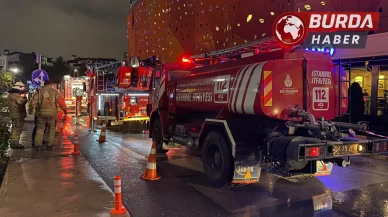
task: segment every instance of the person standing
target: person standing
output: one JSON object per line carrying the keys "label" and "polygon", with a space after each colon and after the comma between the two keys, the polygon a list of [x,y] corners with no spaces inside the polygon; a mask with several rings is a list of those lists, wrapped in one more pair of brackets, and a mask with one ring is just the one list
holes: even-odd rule
{"label": "person standing", "polygon": [[21,82],[16,82],[12,88],[9,92],[9,94],[7,98],[10,117],[12,122],[11,139],[11,144],[10,145],[12,149],[22,149],[25,147],[19,143],[20,141],[20,136],[23,129],[24,123],[24,121],[26,117],[26,109],[27,97],[25,93],[25,85]]}
{"label": "person standing", "polygon": [[34,107],[37,112],[38,110],[37,121],[37,127],[36,134],[34,142],[37,151],[41,150],[42,143],[46,126],[48,127],[48,132],[47,150],[52,150],[53,145],[55,138],[56,124],[57,108],[58,106],[63,110],[65,115],[67,114],[67,108],[64,100],[58,91],[52,88],[50,80],[46,80],[42,89],[33,95],[29,108],[29,112],[32,113]]}
{"label": "person standing", "polygon": [[[32,135],[32,147],[35,147],[35,140],[37,128],[37,121],[39,110],[39,109],[38,107],[35,111],[34,118],[34,127]],[[47,144],[47,131],[48,131],[46,126],[44,133],[44,138],[42,144]],[[36,87],[36,93],[38,93],[40,88],[39,86],[37,89]]]}

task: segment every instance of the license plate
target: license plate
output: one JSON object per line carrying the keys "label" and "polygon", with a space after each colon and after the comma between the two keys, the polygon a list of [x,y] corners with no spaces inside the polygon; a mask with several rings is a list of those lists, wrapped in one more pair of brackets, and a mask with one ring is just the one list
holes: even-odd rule
{"label": "license plate", "polygon": [[235,166],[234,175],[232,183],[244,183],[248,184],[249,183],[255,183],[259,181],[260,176],[261,172],[261,168],[259,164],[254,164],[246,162],[235,162]]}
{"label": "license plate", "polygon": [[318,211],[331,210],[332,208],[332,197],[330,192],[315,196],[312,197],[313,201],[314,209],[314,211]]}
{"label": "license plate", "polygon": [[334,147],[333,151],[333,155],[342,155],[357,154],[358,152],[358,144],[354,144],[350,145],[344,145],[338,146],[334,145],[333,147]]}

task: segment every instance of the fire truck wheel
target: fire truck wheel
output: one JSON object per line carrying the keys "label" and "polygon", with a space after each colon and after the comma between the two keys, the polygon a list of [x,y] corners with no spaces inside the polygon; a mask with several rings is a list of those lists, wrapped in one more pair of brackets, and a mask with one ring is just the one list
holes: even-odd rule
{"label": "fire truck wheel", "polygon": [[153,122],[152,131],[152,139],[155,141],[156,145],[156,152],[158,153],[162,153],[163,151],[163,139],[162,132],[161,123],[159,119],[156,119],[154,123]]}
{"label": "fire truck wheel", "polygon": [[232,157],[228,147],[228,145],[224,138],[220,133],[216,131],[211,131],[207,136],[204,142],[202,157],[203,157],[203,167],[207,177],[211,184],[217,187],[223,187],[231,181],[232,173]]}

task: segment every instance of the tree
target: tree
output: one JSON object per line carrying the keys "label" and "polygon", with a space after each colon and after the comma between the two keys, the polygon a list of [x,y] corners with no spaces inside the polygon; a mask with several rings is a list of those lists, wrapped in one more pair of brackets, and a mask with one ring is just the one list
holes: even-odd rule
{"label": "tree", "polygon": [[51,80],[55,83],[59,83],[62,80],[63,76],[69,74],[69,69],[66,64],[63,57],[61,56],[59,56],[54,63],[54,65],[52,69],[52,73],[49,74],[50,80]]}
{"label": "tree", "polygon": [[53,66],[43,65],[42,64],[41,69],[47,72],[49,76],[50,78],[51,76],[49,75],[53,75],[55,73],[54,68]]}
{"label": "tree", "polygon": [[87,69],[86,65],[84,64],[86,63],[81,63],[78,69],[78,74],[79,76],[83,76],[86,75]]}
{"label": "tree", "polygon": [[14,76],[18,79],[15,80],[18,80],[20,79],[24,82],[26,82],[26,80],[31,80],[31,74],[34,70],[38,69],[38,64],[36,64],[35,59],[35,55],[31,54],[20,54],[19,57],[20,63],[17,64],[17,66],[20,70],[20,72]]}
{"label": "tree", "polygon": [[1,73],[0,74],[0,84],[7,87],[12,87],[13,83],[13,76],[14,76],[12,72],[3,72]]}

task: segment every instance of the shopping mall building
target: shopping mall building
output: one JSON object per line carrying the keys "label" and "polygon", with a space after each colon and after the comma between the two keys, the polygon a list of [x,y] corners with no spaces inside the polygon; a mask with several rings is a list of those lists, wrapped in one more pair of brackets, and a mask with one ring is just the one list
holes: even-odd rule
{"label": "shopping mall building", "polygon": [[[380,115],[384,107],[386,100],[388,97],[388,33],[380,33],[368,36],[366,47],[363,49],[341,49],[331,50],[331,55],[334,62],[342,65],[347,71],[348,79],[350,76],[350,83],[357,82],[361,85],[362,89],[370,95],[366,100],[366,113],[373,116]],[[387,94],[383,94],[387,91]]]}

